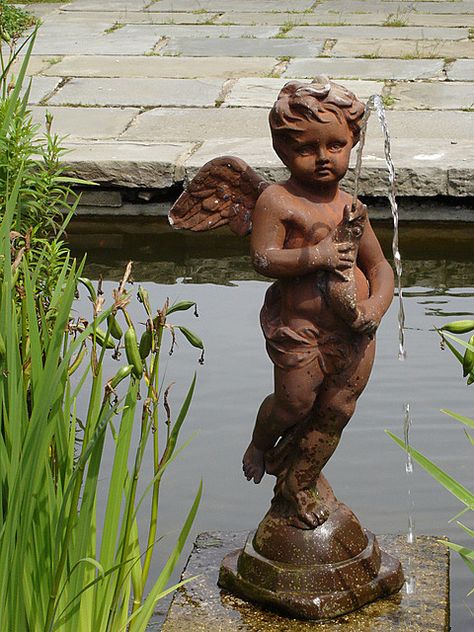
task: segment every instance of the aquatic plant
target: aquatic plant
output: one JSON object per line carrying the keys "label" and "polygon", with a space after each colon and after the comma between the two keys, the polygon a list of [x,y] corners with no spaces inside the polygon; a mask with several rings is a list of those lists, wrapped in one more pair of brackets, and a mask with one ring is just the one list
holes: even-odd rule
{"label": "aquatic plant", "polygon": [[[63,239],[64,231],[78,203],[78,197],[72,190],[73,185],[83,183],[78,179],[66,177],[64,173],[62,139],[51,131],[52,116],[46,114],[46,130],[44,134],[39,134],[39,125],[33,123],[32,117],[27,105],[30,87],[25,80],[27,68],[33,47],[36,32],[17,48],[12,45],[6,58],[0,48],[1,73],[0,82],[0,218],[5,215],[6,203],[15,181],[18,185],[17,199],[12,212],[12,229],[15,234],[15,245],[23,249],[22,254],[34,267],[38,276],[38,290],[45,310],[53,294],[64,262],[68,255],[68,249]],[[23,58],[17,76],[13,72],[13,68],[18,65],[21,54]],[[23,274],[20,266],[17,273]],[[16,179],[21,173],[21,181]]]}
{"label": "aquatic plant", "polygon": [[[159,382],[159,360],[164,331],[176,332],[167,319],[171,313],[194,306],[189,301],[152,312],[145,290],[139,292],[148,321],[139,345],[127,308],[132,296],[125,289],[131,266],[113,294],[113,303],[106,309],[101,291],[84,279],[93,303],[92,320],[70,318],[83,264],[66,259],[61,269],[60,280],[49,306],[50,318],[39,318],[36,301],[38,275],[11,240],[11,225],[23,175],[20,171],[6,203],[6,213],[0,228],[0,255],[3,267],[0,305],[0,630],[91,631],[144,630],[158,599],[173,589],[166,586],[193,522],[201,495],[201,485],[166,564],[146,596],[145,586],[156,541],[159,492],[164,473],[179,451],[176,444],[194,392],[195,376],[174,422]],[[105,517],[100,523],[97,517],[97,489],[107,431],[113,446],[113,463],[105,504]],[[121,334],[117,320],[119,313],[123,315],[125,359],[112,376],[103,376],[106,354],[119,355]],[[153,467],[144,496],[139,498],[137,488],[145,449],[150,440],[153,447]],[[147,493],[151,494],[148,534],[145,544],[139,542],[137,513]],[[168,414],[159,432],[158,403],[164,400]],[[193,333],[183,330],[184,337],[201,349],[203,344]],[[78,401],[86,401],[84,415],[78,413]],[[138,423],[139,437],[135,442],[131,434]],[[158,437],[164,435],[163,446],[158,446]],[[17,275],[19,267],[23,271],[21,282]]]}
{"label": "aquatic plant", "polygon": [[[70,632],[145,630],[158,600],[174,588],[167,585],[195,517],[201,494],[201,484],[164,568],[146,593],[145,587],[157,538],[159,493],[164,473],[180,451],[178,440],[194,392],[195,376],[177,417],[173,419],[159,373],[160,356],[165,332],[181,335],[202,352],[203,344],[192,331],[168,323],[169,314],[194,307],[189,300],[153,311],[145,290],[138,290],[148,323],[140,338],[127,310],[132,297],[126,288],[131,269],[129,265],[110,305],[106,307],[102,289],[81,276],[84,262],[74,261],[60,236],[78,201],[69,201],[71,180],[62,175],[59,140],[47,132],[46,144],[38,139],[27,110],[28,88],[22,97],[21,89],[34,40],[34,35],[2,65],[0,117],[0,573],[0,629]],[[98,519],[98,485],[106,440],[112,445],[113,462],[102,521]],[[92,302],[92,318],[72,317],[73,303],[79,287],[86,287]],[[151,443],[153,464],[144,495],[137,494],[144,452]],[[149,503],[148,531],[145,543],[140,541],[136,513]],[[20,50],[27,51],[17,78],[12,81],[9,74]],[[105,375],[105,360],[111,353],[121,364],[112,375]],[[158,419],[158,403],[165,405],[166,419]],[[125,334],[121,332],[118,319],[124,320]],[[62,223],[62,213],[67,212],[66,223]]]}
{"label": "aquatic plant", "polygon": [[[461,364],[463,377],[467,379],[467,385],[474,383],[474,335],[471,335],[468,342],[464,341],[459,335],[474,331],[474,320],[462,320],[446,324],[437,330],[441,338],[443,347],[447,347]],[[422,454],[389,431],[385,432],[403,449],[407,451],[416,462],[441,485],[457,498],[465,507],[456,518],[460,518],[464,514],[474,511],[474,493],[460,483]],[[442,540],[443,544],[458,553],[470,570],[474,575],[474,548],[465,547],[453,542]],[[470,429],[474,429],[474,420],[447,409],[442,409],[442,412],[457,420]],[[458,526],[473,539],[474,537],[474,530],[459,520],[457,520]],[[474,438],[465,430],[468,440],[474,446]],[[453,343],[457,343],[464,349],[464,353],[460,352]],[[474,594],[474,587],[468,594]]]}
{"label": "aquatic plant", "polygon": [[34,25],[37,21],[34,15],[11,3],[10,0],[0,0],[0,39],[8,43],[16,41],[26,29]]}

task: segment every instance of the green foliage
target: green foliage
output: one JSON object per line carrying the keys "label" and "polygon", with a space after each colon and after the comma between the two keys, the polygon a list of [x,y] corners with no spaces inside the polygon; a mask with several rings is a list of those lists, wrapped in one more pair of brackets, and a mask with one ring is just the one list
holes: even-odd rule
{"label": "green foliage", "polygon": [[[0,524],[0,630],[46,630],[68,632],[97,630],[115,632],[119,630],[144,631],[158,599],[171,590],[166,587],[192,524],[201,497],[201,484],[168,561],[147,596],[144,591],[157,538],[159,495],[162,477],[179,452],[178,440],[195,388],[195,376],[175,421],[159,380],[159,359],[165,331],[171,331],[174,339],[174,327],[167,322],[169,304],[154,313],[144,290],[139,292],[151,338],[150,351],[137,376],[123,359],[114,375],[104,377],[104,363],[108,353],[117,359],[120,340],[109,349],[113,314],[130,328],[134,327],[127,310],[131,297],[125,288],[131,269],[131,263],[107,308],[101,291],[84,278],[84,283],[91,293],[93,315],[90,321],[70,318],[83,265],[65,258],[58,283],[51,297],[48,319],[37,316],[43,307],[38,302],[38,272],[12,245],[11,227],[23,177],[20,170],[6,202],[6,212],[0,228],[0,250],[4,271],[0,286]],[[146,542],[140,542],[136,514],[144,500],[137,492],[145,450],[152,443],[153,471],[148,473],[149,521]],[[107,431],[114,448],[103,522],[97,520],[97,489]],[[158,410],[164,399],[167,416],[160,425]],[[87,402],[82,421],[77,414],[78,401]],[[137,423],[139,437],[135,442],[132,432]],[[97,535],[101,531],[105,536],[99,546]],[[108,323],[104,337],[97,334]],[[19,266],[23,269],[21,279],[16,273]]]}
{"label": "green foliage", "polygon": [[[13,246],[34,268],[39,276],[37,286],[43,301],[43,306],[46,310],[62,270],[63,264],[68,257],[68,250],[62,239],[63,232],[78,203],[78,198],[71,187],[82,182],[64,175],[62,139],[51,133],[52,117],[47,113],[46,118],[46,133],[40,134],[38,125],[33,123],[31,114],[27,106],[29,87],[25,85],[25,76],[35,37],[35,33],[17,50],[11,48],[7,59],[0,50],[1,69],[0,88],[0,219],[5,216],[6,203],[11,193],[13,184],[20,173],[17,196],[12,217],[12,228],[15,237]],[[17,76],[11,74],[21,52],[24,57]],[[22,276],[22,269],[20,265],[17,272]]]}
{"label": "green foliage", "polygon": [[[5,64],[2,57],[2,101],[0,107],[0,605],[0,630],[63,632],[91,632],[144,631],[158,599],[169,592],[168,583],[196,514],[201,494],[200,486],[167,563],[146,596],[145,587],[157,538],[159,493],[164,474],[182,448],[178,448],[179,435],[189,408],[195,384],[195,376],[175,421],[159,379],[160,354],[164,332],[171,332],[173,342],[177,333],[202,351],[202,342],[189,330],[176,329],[167,322],[168,312],[179,312],[195,305],[189,301],[153,312],[145,289],[138,292],[146,314],[146,335],[150,338],[145,359],[138,352],[136,335],[127,339],[128,352],[113,375],[104,376],[107,355],[119,361],[121,343],[117,317],[125,321],[127,331],[136,328],[126,310],[131,298],[125,287],[131,271],[130,263],[119,287],[114,291],[112,304],[106,307],[103,293],[81,276],[83,265],[74,262],[61,238],[64,211],[70,217],[77,201],[70,202],[72,180],[62,176],[60,141],[49,133],[39,141],[27,109],[27,94],[19,96],[34,38],[34,34],[22,49],[27,51],[17,79],[7,78],[17,53],[13,51]],[[113,448],[113,462],[102,522],[97,519],[97,490],[107,432]],[[72,310],[79,283],[89,291],[93,312],[90,318],[71,319]],[[137,491],[142,474],[143,457],[149,443],[153,456],[153,472],[147,472],[148,486],[141,498]],[[144,543],[138,536],[137,513],[146,498],[149,508],[148,534]],[[163,424],[158,416],[158,405],[164,404],[167,414]],[[78,415],[78,401],[86,408]],[[106,534],[99,545],[97,533]],[[138,426],[138,439],[133,431]]]}
{"label": "green foliage", "polygon": [[[437,330],[442,340],[442,346],[447,347],[461,364],[463,376],[467,378],[467,385],[474,383],[474,341],[472,335],[467,343],[454,333],[469,333],[474,330],[474,320],[462,320],[447,324]],[[441,485],[457,498],[465,506],[460,515],[474,511],[474,493],[468,489],[411,446],[407,446],[405,442],[388,431],[385,432],[403,449]],[[474,548],[463,547],[451,542],[441,541],[447,546],[458,553],[474,575]],[[469,429],[474,429],[474,420],[444,408],[442,412],[462,423]],[[467,526],[463,522],[457,521],[458,526],[473,539],[474,537],[474,530]],[[474,446],[474,438],[465,430],[469,442]],[[452,342],[459,344],[464,351],[460,352]],[[469,594],[474,594],[474,587]]]}
{"label": "green foliage", "polygon": [[0,40],[9,43],[18,39],[26,29],[34,25],[37,21],[35,17],[22,9],[11,4],[9,0],[0,0]]}

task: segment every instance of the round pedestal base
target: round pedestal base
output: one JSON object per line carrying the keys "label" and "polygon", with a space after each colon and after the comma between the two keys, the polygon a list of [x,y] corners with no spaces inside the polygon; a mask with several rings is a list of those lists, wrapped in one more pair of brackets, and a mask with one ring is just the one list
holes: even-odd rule
{"label": "round pedestal base", "polygon": [[267,605],[296,618],[316,620],[330,619],[352,611],[380,597],[399,591],[405,579],[399,561],[380,550],[375,536],[361,527],[354,515],[344,504],[339,505],[323,525],[313,530],[302,530],[279,521],[271,512],[264,518],[257,531],[248,537],[245,547],[226,556],[222,562],[218,582],[220,586],[245,599]]}

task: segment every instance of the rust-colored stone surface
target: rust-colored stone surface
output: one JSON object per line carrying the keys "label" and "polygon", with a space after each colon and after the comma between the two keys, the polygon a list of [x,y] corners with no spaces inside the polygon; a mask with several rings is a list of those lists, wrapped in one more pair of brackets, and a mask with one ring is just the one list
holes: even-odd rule
{"label": "rust-colored stone surface", "polygon": [[405,588],[396,594],[384,599],[378,599],[360,609],[327,622],[303,621],[287,617],[244,600],[218,588],[217,579],[222,558],[243,547],[248,537],[247,533],[202,533],[197,539],[183,575],[183,579],[198,576],[176,592],[163,627],[163,632],[338,632],[444,632],[449,630],[449,552],[435,537],[419,536],[415,544],[409,545],[403,535],[377,535],[380,546],[391,555],[401,560],[403,566],[407,567],[409,557],[416,577],[416,594],[407,595]]}
{"label": "rust-colored stone surface", "polygon": [[[353,195],[340,189],[339,184],[347,172],[352,148],[358,143],[366,123],[366,107],[351,91],[321,75],[309,83],[290,81],[282,88],[269,114],[273,148],[290,173],[288,180],[269,184],[241,159],[227,156],[215,158],[203,166],[170,211],[170,222],[177,228],[203,232],[227,224],[238,236],[251,232],[251,256],[255,271],[276,280],[266,294],[260,316],[268,355],[274,366],[274,391],[265,398],[259,409],[251,439],[243,457],[243,471],[247,479],[259,484],[265,473],[277,477],[270,508],[239,558],[224,560],[218,584],[234,593],[304,619],[324,620],[353,610],[368,602],[399,590],[404,580],[399,562],[380,551],[375,539],[371,545],[361,524],[346,506],[338,502],[322,472],[335,450],[369,379],[375,355],[375,333],[394,296],[393,272],[370,225],[366,207]],[[274,586],[276,564],[289,565]],[[307,567],[319,563],[317,573],[307,573]]]}

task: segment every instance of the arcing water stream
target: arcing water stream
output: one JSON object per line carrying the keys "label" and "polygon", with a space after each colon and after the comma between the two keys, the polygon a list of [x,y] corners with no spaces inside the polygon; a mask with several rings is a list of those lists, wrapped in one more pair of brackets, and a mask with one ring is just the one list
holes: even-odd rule
{"label": "arcing water stream", "polygon": [[[399,342],[398,359],[402,361],[406,359],[405,341],[404,337],[405,315],[402,286],[402,264],[399,249],[399,213],[396,198],[396,175],[391,153],[391,142],[382,99],[380,95],[372,95],[367,101],[364,115],[362,121],[360,138],[356,160],[353,199],[353,207],[356,203],[359,189],[359,182],[368,121],[371,111],[375,110],[383,132],[385,161],[388,169],[389,186],[388,197],[390,203],[394,227],[392,243],[392,250],[396,274],[398,297],[398,330]],[[412,493],[413,461],[410,454],[407,450],[405,466],[408,479],[408,521],[407,542],[413,546],[416,542],[414,507],[414,501]],[[403,433],[406,449],[410,446],[410,432],[412,421],[409,403],[404,403]],[[413,594],[416,590],[415,571],[411,556],[409,556],[406,571],[406,594]]]}

